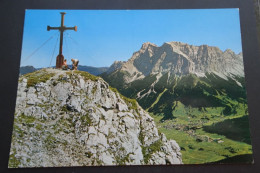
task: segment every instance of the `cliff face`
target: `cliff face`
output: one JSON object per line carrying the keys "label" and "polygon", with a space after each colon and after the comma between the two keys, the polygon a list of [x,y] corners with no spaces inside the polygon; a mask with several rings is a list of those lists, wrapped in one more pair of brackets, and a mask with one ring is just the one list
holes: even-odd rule
{"label": "cliff face", "polygon": [[50,167],[73,166],[98,165],[121,165],[158,164],[181,164],[182,160],[179,145],[173,140],[167,140],[164,134],[160,133],[157,129],[153,120],[138,104],[135,100],[129,99],[119,94],[116,90],[112,88],[102,79],[91,75],[85,72],[75,71],[69,72],[52,69],[43,69],[36,72],[25,75],[20,77],[18,89],[14,121],[14,126],[12,140],[9,163],[9,167]]}
{"label": "cliff face", "polygon": [[154,44],[148,42],[143,44],[140,50],[134,53],[132,57],[126,62],[122,63],[120,68],[113,71],[115,72],[108,71],[107,74],[114,75],[117,73],[122,73],[126,74],[123,82],[128,83],[132,82],[139,79],[142,79],[147,76],[156,74],[161,75],[168,73],[172,76],[175,75],[180,76],[190,74],[194,74],[198,76],[205,76],[206,73],[215,73],[224,76],[230,76],[230,74],[235,75],[242,76],[244,75],[242,54],[236,54],[231,50],[229,49],[223,52],[218,48],[205,45],[195,46],[179,42],[168,42],[159,47]]}

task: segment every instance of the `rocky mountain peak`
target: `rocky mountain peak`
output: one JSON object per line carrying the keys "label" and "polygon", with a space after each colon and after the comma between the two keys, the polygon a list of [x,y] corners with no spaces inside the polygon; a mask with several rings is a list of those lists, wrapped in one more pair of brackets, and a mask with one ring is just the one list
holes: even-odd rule
{"label": "rocky mountain peak", "polygon": [[244,75],[243,66],[242,54],[235,54],[232,50],[228,49],[223,52],[217,47],[205,45],[198,46],[190,45],[185,43],[172,41],[174,42],[165,42],[163,45],[159,47],[154,44],[148,42],[143,44],[140,50],[134,53],[132,57],[126,62],[121,65],[121,68],[117,69],[118,72],[123,73],[128,73],[124,77],[124,81],[128,83],[138,79],[141,79],[151,74],[162,74],[169,73],[172,75],[177,75],[179,76],[189,74],[194,74],[200,76],[205,76],[206,73],[217,73],[223,76],[228,76],[237,75],[242,76]]}
{"label": "rocky mountain peak", "polygon": [[[228,54],[232,56],[236,56],[236,54],[230,49],[226,49],[224,52],[224,54],[227,54],[228,56]],[[238,53],[238,55],[239,55],[239,54]]]}
{"label": "rocky mountain peak", "polygon": [[143,42],[141,49],[145,50],[149,47],[157,47],[157,45],[150,42],[145,42],[144,44]]}
{"label": "rocky mountain peak", "polygon": [[167,140],[164,134],[159,133],[151,116],[141,108],[135,100],[127,98],[118,93],[116,89],[111,88],[103,79],[81,71],[65,71],[53,69],[43,69],[38,71],[21,76],[19,80],[15,113],[15,117],[9,163],[9,167],[51,167],[74,166],[99,165],[128,165],[151,164],[181,164],[182,160],[179,145],[173,140]]}
{"label": "rocky mountain peak", "polygon": [[166,42],[162,45],[167,45],[176,46],[180,46],[178,47],[183,46],[188,46],[188,44],[181,42],[175,41],[171,41],[173,42]]}

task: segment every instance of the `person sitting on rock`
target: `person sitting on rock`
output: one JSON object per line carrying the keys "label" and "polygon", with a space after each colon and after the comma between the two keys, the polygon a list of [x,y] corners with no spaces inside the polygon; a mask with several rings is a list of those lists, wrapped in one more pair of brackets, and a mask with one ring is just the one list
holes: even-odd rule
{"label": "person sitting on rock", "polygon": [[66,58],[63,62],[62,66],[62,70],[67,70],[68,68],[67,61]]}
{"label": "person sitting on rock", "polygon": [[77,70],[78,65],[79,61],[78,59],[71,59],[72,63],[72,70]]}

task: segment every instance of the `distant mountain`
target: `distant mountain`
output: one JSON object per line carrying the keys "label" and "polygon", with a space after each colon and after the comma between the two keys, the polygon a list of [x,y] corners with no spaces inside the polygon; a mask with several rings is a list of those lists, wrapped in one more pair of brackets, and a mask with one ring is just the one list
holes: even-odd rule
{"label": "distant mountain", "polygon": [[22,75],[36,71],[37,69],[32,66],[22,66],[24,67],[20,67],[20,75]]}
{"label": "distant mountain", "polygon": [[[223,52],[218,48],[205,45],[199,46],[195,46],[179,42],[168,42],[159,47],[154,44],[148,42],[143,44],[140,50],[134,53],[132,57],[126,62],[120,62],[120,68],[116,68],[114,71],[110,70],[107,72],[109,76],[117,76],[121,73],[126,74],[123,78],[123,83],[129,83],[135,80],[142,79],[147,76],[156,74],[158,78],[164,74],[169,73],[171,77],[175,75],[179,76],[189,74],[194,74],[198,76],[205,76],[205,74],[213,72],[222,76],[228,76],[231,74],[242,76],[244,75],[242,53],[236,55],[232,50],[228,49]],[[119,63],[115,62],[110,68],[110,69],[115,66]]]}
{"label": "distant mountain", "polygon": [[108,69],[106,72],[108,74],[117,70],[120,69],[125,62],[123,61],[115,61]]}
{"label": "distant mountain", "polygon": [[[78,68],[78,70],[87,72],[94,75],[98,75],[105,72],[110,68],[106,67],[95,67],[89,66],[79,65]],[[20,73],[21,75],[33,72],[37,70],[38,70],[42,69],[40,68],[37,69],[32,66],[23,66],[25,67],[20,67]],[[73,66],[69,65],[70,68]]]}
{"label": "distant mountain", "polygon": [[[252,154],[248,121],[248,112],[244,73],[242,53],[237,54],[230,50],[222,51],[218,48],[205,45],[199,46],[195,46],[177,42],[168,42],[159,47],[151,43],[144,43],[139,51],[135,52],[131,58],[125,62],[115,62],[106,73],[100,75],[113,87],[117,88],[120,93],[127,97],[136,99],[142,108],[146,110],[155,119],[156,124],[160,131],[164,132],[169,139],[175,139],[180,146],[183,157],[183,162],[193,164],[214,162],[221,160],[232,157],[239,158],[239,155]],[[252,162],[252,158],[247,161]],[[226,162],[231,162],[227,159]]]}
{"label": "distant mountain", "polygon": [[108,67],[97,67],[87,66],[79,65],[78,68],[78,70],[83,71],[85,71],[93,75],[98,75],[105,72],[110,68]]}
{"label": "distant mountain", "polygon": [[[150,112],[163,115],[165,119],[175,117],[173,112],[178,106],[178,102],[187,106],[195,107],[199,108],[216,106],[223,107],[223,114],[229,114],[236,111],[231,107],[235,104],[231,101],[237,99],[240,104],[246,103],[246,97],[242,53],[236,54],[230,49],[223,52],[218,48],[205,45],[199,46],[194,46],[179,42],[169,42],[165,43],[160,47],[148,42],[143,44],[140,50],[134,53],[132,57],[127,62],[115,62],[109,69],[114,69],[100,75],[113,87],[116,87],[122,94],[128,97],[136,99],[142,107]],[[116,66],[119,68],[114,68]]]}

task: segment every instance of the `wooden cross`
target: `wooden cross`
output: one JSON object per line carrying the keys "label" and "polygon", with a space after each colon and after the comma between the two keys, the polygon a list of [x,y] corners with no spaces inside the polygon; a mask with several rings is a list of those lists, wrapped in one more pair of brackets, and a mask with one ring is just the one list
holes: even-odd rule
{"label": "wooden cross", "polygon": [[64,16],[66,13],[64,12],[59,13],[61,14],[61,23],[60,27],[53,27],[47,26],[47,31],[54,30],[59,30],[60,32],[60,41],[59,54],[56,59],[56,68],[61,68],[64,60],[64,56],[62,55],[63,39],[63,32],[66,30],[72,30],[77,31],[77,26],[72,27],[68,27],[64,26]]}

